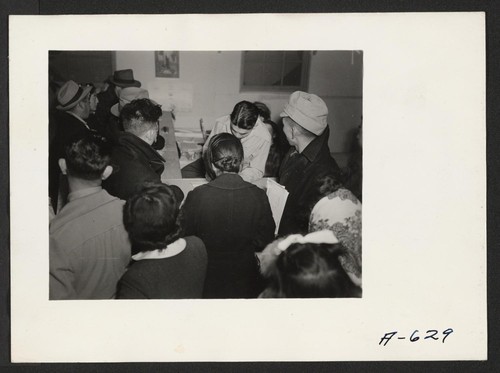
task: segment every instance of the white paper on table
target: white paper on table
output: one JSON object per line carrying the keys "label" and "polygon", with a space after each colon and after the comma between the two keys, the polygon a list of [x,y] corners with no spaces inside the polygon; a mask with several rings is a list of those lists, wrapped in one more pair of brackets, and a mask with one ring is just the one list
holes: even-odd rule
{"label": "white paper on table", "polygon": [[267,194],[271,208],[274,221],[275,221],[276,227],[275,234],[277,234],[284,209],[289,193],[282,185],[271,179],[267,179]]}

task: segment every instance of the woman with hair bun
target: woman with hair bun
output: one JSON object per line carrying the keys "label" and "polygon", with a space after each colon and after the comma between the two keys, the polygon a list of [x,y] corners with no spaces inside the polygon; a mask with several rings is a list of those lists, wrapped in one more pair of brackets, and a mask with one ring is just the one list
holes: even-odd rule
{"label": "woman with hair bun", "polygon": [[124,206],[123,221],[132,245],[132,257],[133,261],[130,267],[118,283],[118,293],[117,298],[128,299],[172,299],[201,298],[206,271],[207,261],[207,254],[203,242],[197,237],[187,237],[181,238],[181,229],[178,221],[179,203],[172,188],[163,184],[149,184],[129,199]]}
{"label": "woman with hair bun", "polygon": [[262,289],[255,254],[263,249],[274,237],[275,225],[266,193],[254,185],[243,180],[239,173],[243,157],[243,149],[240,141],[234,135],[227,133],[220,133],[211,138],[204,156],[205,167],[211,182],[196,188],[188,194],[181,212],[181,221],[186,235],[194,235],[201,238],[206,245],[208,256],[208,265],[204,291],[204,298],[247,298],[256,297]]}

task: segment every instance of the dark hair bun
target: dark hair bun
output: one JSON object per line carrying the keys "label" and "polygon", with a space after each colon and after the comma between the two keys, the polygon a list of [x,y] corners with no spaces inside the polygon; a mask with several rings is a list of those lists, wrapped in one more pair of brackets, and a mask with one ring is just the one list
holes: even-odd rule
{"label": "dark hair bun", "polygon": [[241,163],[241,160],[235,157],[233,157],[229,156],[215,162],[214,165],[219,169],[223,171],[230,172],[237,172]]}
{"label": "dark hair bun", "polygon": [[234,172],[238,174],[241,163],[243,160],[243,148],[240,140],[233,135],[228,133],[219,133],[212,137],[208,145],[208,148],[204,155],[205,168],[206,168],[208,176],[212,179],[216,177],[215,173],[212,169],[212,165],[219,170],[223,172]]}

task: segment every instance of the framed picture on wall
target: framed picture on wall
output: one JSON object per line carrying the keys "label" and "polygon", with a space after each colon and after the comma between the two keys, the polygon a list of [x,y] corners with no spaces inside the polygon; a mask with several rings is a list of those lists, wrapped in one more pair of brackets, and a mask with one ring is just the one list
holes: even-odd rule
{"label": "framed picture on wall", "polygon": [[155,67],[156,77],[175,78],[179,78],[179,51],[155,51]]}

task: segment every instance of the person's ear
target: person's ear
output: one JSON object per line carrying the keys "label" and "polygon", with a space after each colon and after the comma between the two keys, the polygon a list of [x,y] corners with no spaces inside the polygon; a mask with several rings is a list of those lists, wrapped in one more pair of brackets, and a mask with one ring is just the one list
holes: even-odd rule
{"label": "person's ear", "polygon": [[156,141],[158,133],[156,129],[150,129],[146,132],[145,136],[150,145],[154,143]]}
{"label": "person's ear", "polygon": [[80,109],[84,109],[85,107],[85,101],[87,100],[86,96],[85,98],[79,101],[77,105],[77,107],[78,105]]}
{"label": "person's ear", "polygon": [[207,162],[209,167],[211,171],[215,174],[217,169],[212,162]]}
{"label": "person's ear", "polygon": [[209,162],[209,166],[212,172],[215,177],[213,178],[215,178],[221,175],[222,173],[222,171],[216,167],[215,166],[212,162]]}
{"label": "person's ear", "polygon": [[101,176],[102,181],[103,180],[106,180],[112,173],[113,171],[113,167],[111,165],[107,165]]}
{"label": "person's ear", "polygon": [[63,175],[66,175],[67,173],[67,167],[66,160],[64,158],[60,158],[58,161],[59,166]]}

